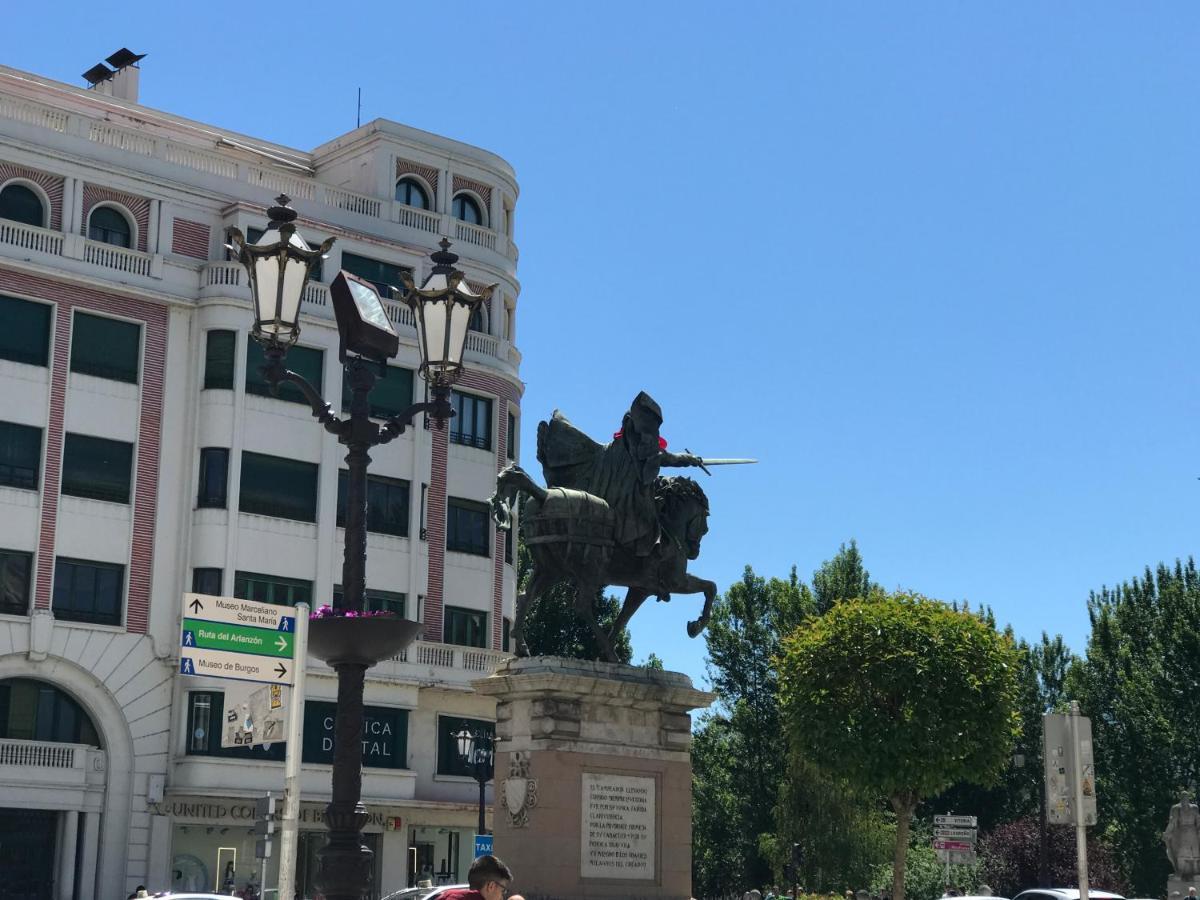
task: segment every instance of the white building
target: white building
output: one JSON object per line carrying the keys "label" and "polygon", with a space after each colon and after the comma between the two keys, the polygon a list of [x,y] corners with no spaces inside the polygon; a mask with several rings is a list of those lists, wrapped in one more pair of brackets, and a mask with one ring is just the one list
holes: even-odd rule
{"label": "white building", "polygon": [[[455,392],[459,414],[446,431],[417,427],[372,454],[367,588],[371,601],[425,623],[423,640],[368,673],[363,798],[371,814],[367,839],[377,852],[376,889],[386,892],[412,883],[421,871],[461,881],[471,857],[478,791],[447,742],[465,719],[490,725],[495,707],[468,687],[504,655],[515,584],[510,547],[484,510],[498,468],[516,454],[520,355],[514,345],[517,251],[512,239],[517,186],[512,168],[490,152],[379,119],[306,153],[137,105],[135,67],[86,90],[0,66],[0,872],[14,897],[122,898],[140,883],[152,889],[223,886],[230,867],[238,890],[257,869],[252,832],[254,799],[282,787],[282,748],[220,751],[222,681],[178,675],[181,597],[192,590],[280,602],[328,603],[340,580],[342,547],[338,500],[342,449],[297,401],[266,396],[257,369],[262,351],[247,338],[251,314],[245,274],[223,249],[225,228],[262,229],[274,195],[288,193],[309,241],[338,240],[304,299],[301,340],[287,359],[337,403],[342,377],[327,284],[341,267],[388,286],[405,267],[420,284],[440,236],[448,235],[471,282],[500,284],[468,342],[468,374]],[[313,660],[309,676],[299,883],[309,896],[329,796],[334,674]],[[410,313],[394,298],[386,303],[401,335],[401,353],[372,399],[383,412],[412,403],[423,389]]]}

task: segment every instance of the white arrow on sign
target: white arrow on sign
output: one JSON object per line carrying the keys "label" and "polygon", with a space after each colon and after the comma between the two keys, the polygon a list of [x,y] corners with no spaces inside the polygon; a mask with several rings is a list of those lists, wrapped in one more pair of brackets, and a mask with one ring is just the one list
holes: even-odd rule
{"label": "white arrow on sign", "polygon": [[284,650],[287,648],[288,644],[287,640],[281,636],[277,638],[276,645],[279,650]]}

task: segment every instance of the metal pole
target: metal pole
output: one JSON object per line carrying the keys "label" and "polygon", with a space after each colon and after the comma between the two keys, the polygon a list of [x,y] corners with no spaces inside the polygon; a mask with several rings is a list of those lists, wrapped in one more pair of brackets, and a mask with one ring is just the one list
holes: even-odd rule
{"label": "metal pole", "polygon": [[479,786],[478,827],[477,833],[480,835],[486,834],[485,810],[485,794],[486,772],[481,769],[477,772],[477,779]]}
{"label": "metal pole", "polygon": [[1074,805],[1076,820],[1077,860],[1079,887],[1079,900],[1088,900],[1088,875],[1086,829],[1083,807],[1083,799],[1081,761],[1081,751],[1078,732],[1078,721],[1080,714],[1080,707],[1078,701],[1071,701],[1069,717],[1072,749],[1072,776],[1074,784]]}
{"label": "metal pole", "polygon": [[280,831],[280,849],[277,900],[294,900],[296,893],[296,868],[298,853],[298,825],[301,787],[300,782],[301,745],[303,730],[307,641],[310,608],[307,603],[300,602],[295,605],[296,615],[293,667],[294,681],[291,691],[291,707],[288,712],[286,739],[285,775],[283,813]]}

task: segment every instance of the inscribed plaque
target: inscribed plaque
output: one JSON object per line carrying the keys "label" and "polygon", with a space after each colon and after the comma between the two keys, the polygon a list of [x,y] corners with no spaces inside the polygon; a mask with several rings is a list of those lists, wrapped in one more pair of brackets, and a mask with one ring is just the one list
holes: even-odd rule
{"label": "inscribed plaque", "polygon": [[591,773],[582,773],[581,874],[583,878],[629,879],[654,880],[656,876],[655,844],[656,838],[655,816],[656,784],[655,778]]}

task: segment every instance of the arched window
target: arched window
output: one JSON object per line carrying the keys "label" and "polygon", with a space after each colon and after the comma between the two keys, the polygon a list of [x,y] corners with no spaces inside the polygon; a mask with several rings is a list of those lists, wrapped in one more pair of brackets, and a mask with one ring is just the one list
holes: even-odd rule
{"label": "arched window", "polygon": [[409,206],[422,209],[429,209],[429,198],[423,187],[411,178],[402,178],[396,183],[395,194],[396,200]]}
{"label": "arched window", "polygon": [[459,220],[475,225],[483,225],[482,213],[479,204],[470,195],[460,194],[453,197],[452,208],[452,215]]}
{"label": "arched window", "polygon": [[132,230],[129,222],[123,214],[113,207],[109,206],[101,206],[94,209],[89,216],[88,236],[91,240],[128,248],[132,247]]}
{"label": "arched window", "polygon": [[18,678],[0,681],[0,738],[83,744],[101,747],[99,735],[91,719],[77,701],[51,684],[39,681]]}
{"label": "arched window", "polygon": [[41,227],[45,225],[44,209],[41,199],[35,191],[25,185],[13,183],[0,190],[0,217],[26,224]]}

